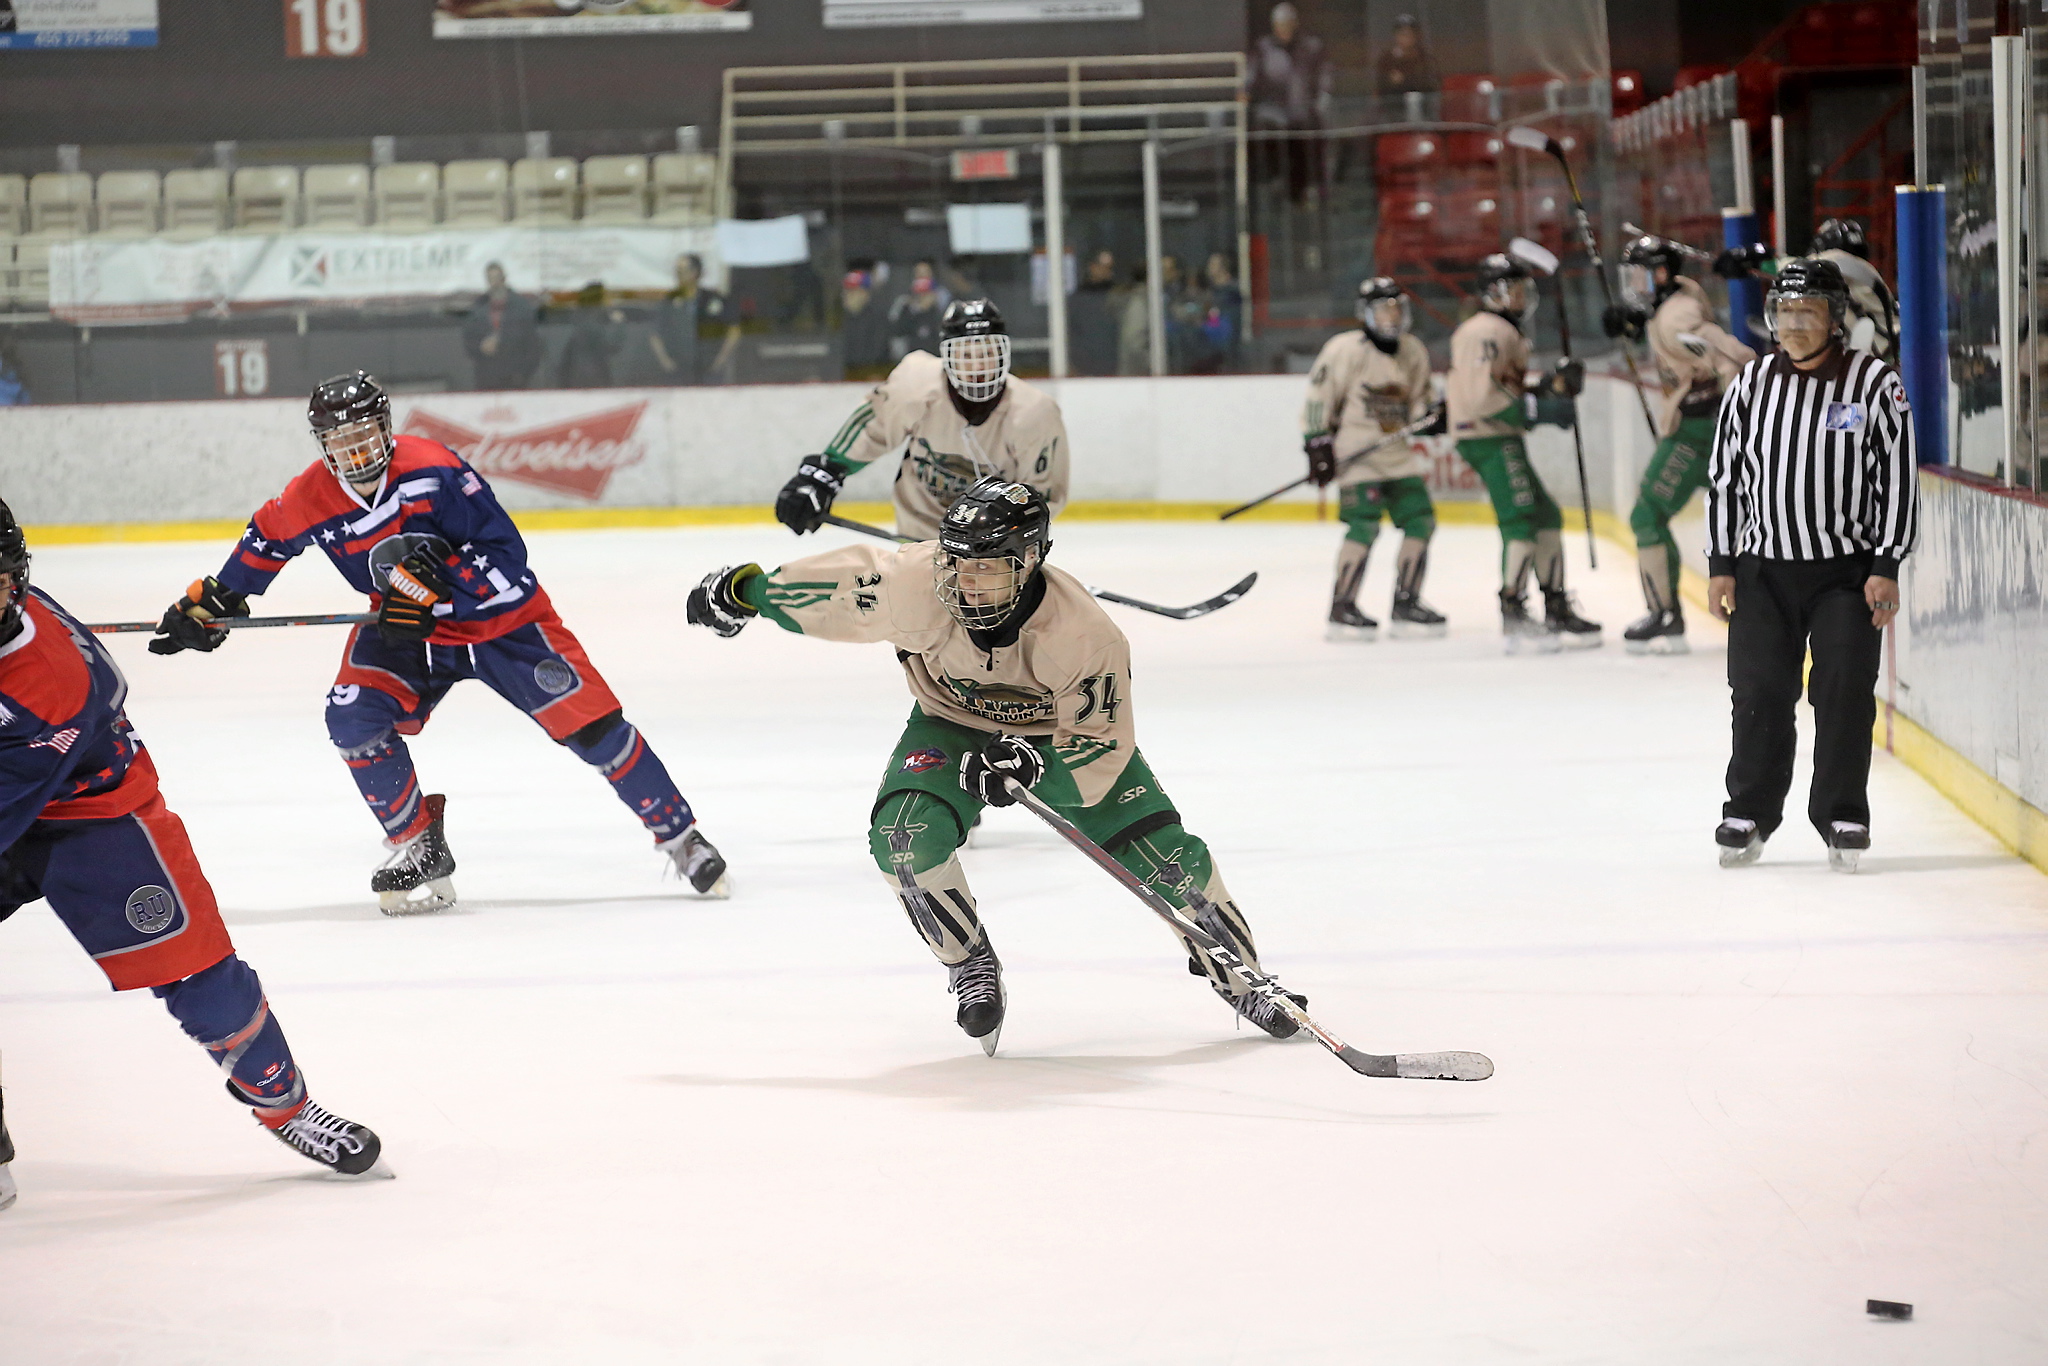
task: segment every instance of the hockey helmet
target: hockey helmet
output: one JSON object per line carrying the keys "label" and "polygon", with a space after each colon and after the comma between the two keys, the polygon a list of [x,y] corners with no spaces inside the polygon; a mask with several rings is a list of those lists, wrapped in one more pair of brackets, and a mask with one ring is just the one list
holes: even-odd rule
{"label": "hockey helmet", "polygon": [[1476,286],[1482,308],[1519,323],[1534,315],[1536,299],[1532,273],[1523,262],[1508,253],[1494,253],[1484,257],[1478,268]]}
{"label": "hockey helmet", "polygon": [[981,479],[952,504],[941,523],[935,555],[937,594],[951,617],[968,630],[995,631],[1005,625],[1039,571],[1049,547],[1050,509],[1042,493],[1028,485],[993,476]]}
{"label": "hockey helmet", "polygon": [[1383,345],[1394,345],[1412,327],[1412,308],[1408,295],[1392,277],[1379,276],[1365,279],[1359,284],[1355,315],[1369,337]]}
{"label": "hockey helmet", "polygon": [[365,371],[359,370],[323,381],[310,395],[308,423],[320,446],[324,462],[339,479],[354,483],[368,483],[378,478],[390,462],[394,451],[389,394]]}
{"label": "hockey helmet", "polygon": [[[1654,309],[1676,290],[1681,277],[1685,258],[1682,249],[1671,240],[1644,234],[1632,240],[1623,251],[1621,259],[1621,293],[1625,302],[1646,310]],[[1666,271],[1666,279],[1660,283],[1655,276],[1659,266]]]}
{"label": "hockey helmet", "polygon": [[1001,393],[1011,369],[1011,341],[1004,319],[994,304],[986,298],[958,299],[949,304],[940,321],[940,353],[948,381],[963,400],[977,403],[991,401]]}
{"label": "hockey helmet", "polygon": [[0,609],[0,641],[12,640],[20,630],[24,603],[29,585],[31,558],[24,531],[6,504],[0,501],[0,572],[11,576],[4,607]]}
{"label": "hockey helmet", "polygon": [[1803,299],[1821,299],[1827,303],[1832,333],[1838,338],[1844,333],[1850,301],[1847,286],[1839,268],[1834,262],[1818,258],[1798,258],[1782,264],[1765,296],[1762,315],[1768,330],[1775,339],[1778,332],[1778,310],[1787,301]]}
{"label": "hockey helmet", "polygon": [[1869,257],[1869,247],[1865,230],[1861,223],[1852,219],[1829,218],[1820,223],[1813,234],[1812,251],[1817,254],[1829,250],[1841,250],[1866,261]]}

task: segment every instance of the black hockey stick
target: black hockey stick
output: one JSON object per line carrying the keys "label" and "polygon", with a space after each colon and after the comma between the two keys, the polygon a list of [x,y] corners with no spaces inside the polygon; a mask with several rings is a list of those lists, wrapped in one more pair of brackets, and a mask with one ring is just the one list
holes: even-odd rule
{"label": "black hockey stick", "polygon": [[[1216,596],[1188,607],[1168,607],[1086,585],[1087,591],[1096,598],[1179,620],[1189,620],[1209,614],[1242,598],[1256,583],[1259,574],[1254,571]],[[859,533],[904,544],[913,543],[913,539],[876,526],[828,513],[821,518],[822,522]]]}
{"label": "black hockey stick", "polygon": [[[1576,226],[1603,293],[1604,302],[1611,307],[1616,301],[1571,164],[1562,144],[1539,129],[1524,125],[1507,130],[1504,138],[1509,144],[1545,153],[1555,158],[1563,170],[1572,202]],[[1644,395],[1642,378],[1632,351],[1625,341],[1619,346],[1654,444],[1658,439],[1658,428]]]}
{"label": "black hockey stick", "polygon": [[[1422,429],[1433,424],[1437,414],[1433,412],[1388,435],[1364,450],[1345,458],[1337,467],[1336,473],[1341,473],[1352,465],[1388,446],[1421,434]],[[1229,520],[1311,481],[1313,475],[1305,475],[1246,503],[1221,513],[1218,520]]]}
{"label": "black hockey stick", "polygon": [[[1095,842],[1011,777],[1004,782],[1014,798],[1145,903],[1156,914],[1221,969],[1279,1008],[1299,1027],[1356,1072],[1366,1076],[1463,1081],[1483,1081],[1493,1074],[1493,1062],[1481,1053],[1461,1051],[1414,1054],[1374,1055],[1350,1046],[1318,1024],[1287,995],[1275,979],[1250,966],[1230,945],[1190,920]],[[1189,899],[1199,917],[1210,905],[1199,891],[1189,889]],[[1176,882],[1182,875],[1177,865],[1168,865]]]}
{"label": "black hockey stick", "polygon": [[[375,614],[344,614],[256,617],[217,617],[213,623],[224,629],[242,629],[343,624],[364,625],[375,623],[378,619]],[[161,623],[152,621],[89,624],[86,629],[95,634],[154,632]]]}
{"label": "black hockey stick", "polygon": [[[1571,424],[1588,546],[1590,567],[1597,570],[1597,554],[1584,456],[1583,442],[1575,395],[1569,395],[1573,404]],[[1527,239],[1518,237],[1512,240],[1509,250],[1513,256],[1555,279],[1559,261],[1546,249]],[[1556,291],[1561,343],[1561,365],[1572,361],[1568,315],[1562,280],[1558,278]]]}

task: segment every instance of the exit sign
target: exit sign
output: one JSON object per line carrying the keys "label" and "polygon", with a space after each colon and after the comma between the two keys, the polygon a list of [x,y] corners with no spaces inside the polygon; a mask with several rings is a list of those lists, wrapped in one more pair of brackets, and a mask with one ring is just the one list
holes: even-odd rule
{"label": "exit sign", "polygon": [[1013,148],[980,150],[956,150],[951,155],[952,177],[955,181],[993,180],[1013,180],[1017,178],[1017,155]]}

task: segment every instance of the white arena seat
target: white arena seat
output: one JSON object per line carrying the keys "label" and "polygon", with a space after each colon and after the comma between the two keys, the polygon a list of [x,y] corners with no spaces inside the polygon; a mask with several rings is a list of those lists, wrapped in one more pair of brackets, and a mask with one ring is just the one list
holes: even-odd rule
{"label": "white arena seat", "polygon": [[423,229],[435,225],[440,218],[441,170],[435,163],[413,162],[379,166],[374,173],[375,220],[381,228],[403,230]]}
{"label": "white arena seat", "polygon": [[30,309],[47,308],[49,296],[49,266],[50,238],[30,236],[14,241],[13,265],[12,270],[14,307]]}
{"label": "white arena seat", "polygon": [[28,197],[31,234],[58,237],[82,236],[90,231],[93,200],[93,181],[90,175],[84,173],[44,172],[30,179]]}
{"label": "white arena seat", "polygon": [[297,225],[300,211],[300,174],[296,167],[287,166],[244,167],[235,171],[232,180],[232,205],[234,227],[241,231],[272,232],[287,230]]}
{"label": "white arena seat", "polygon": [[575,221],[579,165],[572,157],[520,158],[512,167],[513,217],[515,221],[531,223],[569,223]]}
{"label": "white arena seat", "polygon": [[229,183],[226,171],[220,168],[177,169],[166,174],[163,185],[164,230],[174,236],[202,236],[217,233],[225,229],[228,219]]}
{"label": "white arena seat", "polygon": [[0,175],[0,237],[19,236],[27,229],[27,177],[17,174]]}
{"label": "white arena seat", "polygon": [[592,156],[582,162],[583,216],[586,220],[610,222],[637,222],[647,218],[648,162],[646,156]]}
{"label": "white arena seat", "polygon": [[307,167],[303,175],[302,199],[304,211],[303,225],[309,228],[348,229],[365,227],[370,218],[370,172],[365,165],[322,165]]}
{"label": "white arena seat", "polygon": [[665,153],[653,158],[653,218],[666,223],[709,223],[714,217],[714,190],[716,179],[716,157],[705,153]]}
{"label": "white arena seat", "polygon": [[162,219],[162,178],[156,171],[107,171],[99,176],[97,184],[97,231],[102,236],[141,237],[153,235],[160,230]]}
{"label": "white arena seat", "polygon": [[496,159],[452,161],[446,164],[442,172],[442,183],[445,199],[445,222],[450,225],[485,225],[505,222],[507,214],[508,169],[505,161]]}

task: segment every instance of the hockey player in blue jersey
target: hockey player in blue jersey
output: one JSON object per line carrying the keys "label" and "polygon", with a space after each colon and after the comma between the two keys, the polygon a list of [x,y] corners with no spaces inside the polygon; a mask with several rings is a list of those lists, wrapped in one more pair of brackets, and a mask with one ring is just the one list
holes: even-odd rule
{"label": "hockey player in blue jersey", "polygon": [[248,612],[247,597],[264,592],[290,559],[315,546],[326,553],[352,588],[369,595],[379,621],[352,631],[325,709],[329,733],[383,831],[391,856],[371,881],[386,914],[439,910],[454,903],[454,861],[442,829],[443,797],[422,792],[404,736],[418,733],[455,682],[476,677],[539,723],[548,735],[601,772],[698,894],[726,896],[725,861],[699,830],[689,804],[560,618],[528,567],[524,540],[481,476],[448,447],[421,437],[392,434],[389,398],[368,374],[360,371],[321,383],[312,395],[308,418],[322,456],[255,513],[241,542],[216,577],[196,582],[166,614],[150,647],[156,653],[216,649],[227,633],[222,620]]}
{"label": "hockey player in blue jersey", "polygon": [[[126,681],[95,638],[46,594],[29,585],[30,558],[24,535],[4,503],[0,503],[0,812],[0,920],[43,898],[118,990],[149,988],[226,1072],[228,1092],[277,1138],[305,1156],[345,1175],[375,1170],[382,1145],[372,1130],[333,1114],[313,1101],[255,972],[238,957],[180,819],[164,805],[153,763],[123,714]],[[0,1179],[13,1154],[0,1128]],[[12,1181],[6,1179],[0,1206],[12,1199]]]}

